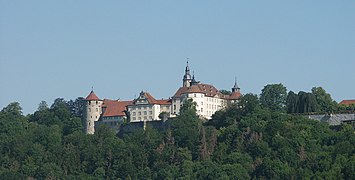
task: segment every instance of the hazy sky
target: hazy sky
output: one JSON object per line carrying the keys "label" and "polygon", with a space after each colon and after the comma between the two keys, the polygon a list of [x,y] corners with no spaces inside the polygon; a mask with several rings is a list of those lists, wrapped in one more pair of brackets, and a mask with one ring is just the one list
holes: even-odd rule
{"label": "hazy sky", "polygon": [[295,1],[275,0],[246,1],[200,0],[122,1],[118,0],[94,1],[84,0],[36,1],[0,0],[0,109],[14,101],[19,101],[25,114],[35,112],[40,101],[44,100],[51,104],[55,98],[75,99],[80,96],[87,96],[93,86],[96,93],[100,98],[121,99],[132,99],[142,90],[148,91],[158,99],[171,97],[181,85],[186,59],[190,58],[191,69],[195,71],[196,78],[205,83],[210,83],[221,89],[230,89],[234,83],[234,77],[237,76],[242,93],[253,93],[258,94],[265,85],[271,83],[283,83],[290,91],[308,91],[315,86],[322,86],[337,101],[344,99],[355,99],[355,0],[349,0],[299,0]]}

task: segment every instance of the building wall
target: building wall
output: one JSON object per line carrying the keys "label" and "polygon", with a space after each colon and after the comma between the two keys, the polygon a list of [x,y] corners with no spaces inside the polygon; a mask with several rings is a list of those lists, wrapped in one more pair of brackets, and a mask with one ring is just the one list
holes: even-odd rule
{"label": "building wall", "polygon": [[159,116],[161,112],[166,112],[170,113],[170,105],[149,104],[138,104],[136,105],[132,105],[128,106],[128,110],[130,114],[130,122],[152,121],[156,120],[160,120]]}
{"label": "building wall", "polygon": [[197,114],[207,119],[211,119],[211,116],[217,111],[222,109],[226,107],[227,103],[227,100],[222,99],[217,96],[215,97],[210,97],[206,96],[202,93],[187,93],[189,94],[184,94],[182,98],[174,98],[172,102],[172,106],[171,111],[173,115],[174,111],[177,114],[181,113],[180,112],[180,108],[185,100],[188,98],[193,100],[197,104],[196,108],[197,110]]}
{"label": "building wall", "polygon": [[84,119],[85,117],[85,133],[88,134],[94,134],[95,130],[95,122],[98,121],[102,112],[102,101],[86,101],[85,104]]}

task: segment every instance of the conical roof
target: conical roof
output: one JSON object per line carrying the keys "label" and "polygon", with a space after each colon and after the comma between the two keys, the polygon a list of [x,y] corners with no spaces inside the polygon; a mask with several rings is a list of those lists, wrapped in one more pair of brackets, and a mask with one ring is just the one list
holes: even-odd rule
{"label": "conical roof", "polygon": [[85,100],[90,100],[88,101],[96,100],[100,100],[94,92],[93,89],[88,96],[87,96]]}

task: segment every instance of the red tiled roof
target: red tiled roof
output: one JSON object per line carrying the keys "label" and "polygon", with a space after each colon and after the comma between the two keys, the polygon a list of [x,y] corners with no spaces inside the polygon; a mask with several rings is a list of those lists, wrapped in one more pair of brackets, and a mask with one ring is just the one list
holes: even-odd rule
{"label": "red tiled roof", "polygon": [[121,116],[125,116],[125,112],[124,111],[126,110],[126,106],[129,105],[133,104],[133,101],[123,101],[111,100],[105,99],[102,106],[106,109],[105,110],[102,116],[104,117]]}
{"label": "red tiled roof", "polygon": [[213,97],[217,95],[218,95],[222,97],[218,90],[213,85],[205,84],[199,84],[188,87],[180,87],[173,97],[180,97],[185,93],[203,93],[206,95],[204,96]]}
{"label": "red tiled roof", "polygon": [[241,97],[241,93],[239,92],[231,92],[233,93],[226,98],[232,100],[237,100]]}
{"label": "red tiled roof", "polygon": [[344,105],[348,105],[355,104],[355,100],[343,100],[338,104]]}
{"label": "red tiled roof", "polygon": [[189,87],[188,88],[185,92],[186,93],[204,93],[199,87],[198,85],[194,85]]}
{"label": "red tiled roof", "polygon": [[84,99],[89,100],[91,101],[92,100],[100,100],[96,95],[94,92],[95,91],[91,91],[89,95]]}
{"label": "red tiled roof", "polygon": [[149,93],[148,92],[144,92],[144,95],[147,99],[149,104],[158,104],[157,100]]}
{"label": "red tiled roof", "polygon": [[169,99],[163,99],[161,100],[157,100],[158,104],[163,105],[171,105],[171,100]]}
{"label": "red tiled roof", "polygon": [[[171,100],[167,99],[157,100],[149,93],[148,92],[144,92],[143,95],[147,98],[148,104],[152,104],[167,105],[171,105]],[[140,98],[138,98],[135,100],[134,101],[132,105],[136,103],[136,101]]]}
{"label": "red tiled roof", "polygon": [[180,87],[174,95],[173,97],[181,97],[183,93],[184,94],[188,89],[188,87]]}

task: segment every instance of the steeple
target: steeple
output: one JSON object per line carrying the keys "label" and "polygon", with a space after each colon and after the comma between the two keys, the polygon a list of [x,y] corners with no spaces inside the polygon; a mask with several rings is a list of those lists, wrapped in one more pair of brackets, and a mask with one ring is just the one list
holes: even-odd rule
{"label": "steeple", "polygon": [[196,81],[195,77],[195,73],[193,71],[192,81],[190,83],[192,87],[192,85],[196,85],[200,82]]}
{"label": "steeple", "polygon": [[187,64],[185,69],[185,73],[183,77],[183,87],[189,87],[190,85],[191,79],[192,81],[191,77],[189,63],[189,58],[187,58]]}
{"label": "steeple", "polygon": [[240,89],[238,85],[237,84],[237,79],[235,76],[235,83],[232,89],[232,92],[240,92]]}

